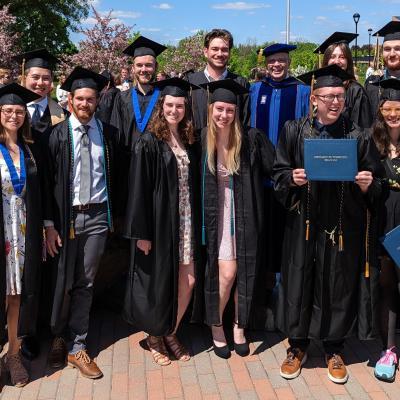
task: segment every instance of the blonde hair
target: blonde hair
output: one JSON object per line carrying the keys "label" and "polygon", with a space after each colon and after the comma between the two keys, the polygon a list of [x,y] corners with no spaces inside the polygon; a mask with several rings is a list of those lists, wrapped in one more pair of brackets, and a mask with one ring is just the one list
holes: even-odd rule
{"label": "blonde hair", "polygon": [[[237,107],[236,107],[234,120],[230,127],[229,141],[228,146],[228,153],[226,161],[226,167],[230,175],[237,174],[240,168],[240,155],[242,140],[242,129],[238,114],[239,114]],[[214,103],[208,106],[208,120],[209,122],[207,130],[207,155],[208,153],[207,161],[208,167],[211,173],[215,176],[215,161],[217,129],[216,125],[212,118],[212,114]]]}

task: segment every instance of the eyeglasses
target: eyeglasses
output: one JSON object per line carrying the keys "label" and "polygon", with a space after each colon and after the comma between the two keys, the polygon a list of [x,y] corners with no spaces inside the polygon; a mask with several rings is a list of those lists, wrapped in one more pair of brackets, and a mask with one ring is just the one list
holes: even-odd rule
{"label": "eyeglasses", "polygon": [[15,114],[17,118],[21,118],[25,117],[26,113],[26,111],[24,110],[18,110],[6,109],[2,108],[1,111],[5,116],[6,117],[10,118],[14,114]]}
{"label": "eyeglasses", "polygon": [[346,97],[345,94],[340,94],[336,95],[330,94],[326,94],[328,95],[314,95],[319,98],[324,102],[328,103],[332,103],[335,99],[339,102],[344,102]]}
{"label": "eyeglasses", "polygon": [[267,59],[266,64],[269,65],[275,65],[273,64],[278,63],[280,65],[284,65],[288,63],[288,59],[284,58],[275,58],[271,59]]}
{"label": "eyeglasses", "polygon": [[394,113],[396,115],[400,115],[400,108],[382,108],[384,107],[380,108],[381,113],[383,116],[387,116],[390,115]]}

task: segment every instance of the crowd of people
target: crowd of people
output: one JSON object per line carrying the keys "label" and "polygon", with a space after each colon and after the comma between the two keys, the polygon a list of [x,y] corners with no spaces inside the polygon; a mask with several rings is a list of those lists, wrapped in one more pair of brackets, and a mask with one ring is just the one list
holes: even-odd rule
{"label": "crowd of people", "polygon": [[[329,380],[345,384],[349,376],[342,353],[346,338],[356,335],[361,339],[382,338],[382,354],[375,366],[375,377],[390,382],[395,379],[397,356],[395,335],[398,321],[400,277],[399,260],[381,246],[379,238],[400,226],[400,22],[391,21],[376,33],[383,38],[384,75],[370,75],[364,88],[356,79],[349,44],[356,35],[336,31],[315,51],[322,56],[322,66],[296,78],[290,75],[290,53],[296,46],[277,43],[264,48],[265,71],[254,70],[254,84],[227,69],[234,38],[226,29],[214,29],[206,34],[204,43],[205,69],[170,78],[157,71],[157,58],[167,47],[141,36],[124,50],[132,61],[131,71],[125,68],[117,82],[109,70],[99,74],[79,66],[61,80],[57,90],[58,103],[50,97],[57,59],[44,48],[16,56],[21,68],[21,84],[10,83],[7,70],[0,69],[0,165],[2,204],[0,209],[1,317],[2,338],[8,337],[8,350],[4,361],[14,386],[26,386],[30,378],[21,358],[37,358],[43,325],[50,326],[53,337],[48,363],[57,369],[69,364],[89,379],[101,378],[102,372],[86,350],[95,280],[111,231],[129,248],[125,294],[121,312],[126,321],[147,334],[146,342],[156,364],[164,366],[175,360],[186,361],[192,356],[176,335],[183,319],[210,326],[215,355],[227,359],[233,351],[245,358],[250,352],[246,329],[270,329],[270,312],[276,290],[275,326],[290,340],[279,374],[286,379],[296,379],[305,363],[310,340],[322,340]],[[354,142],[356,147],[356,171],[349,181],[334,176],[327,180],[311,179],[305,165],[305,145],[315,139]]]}

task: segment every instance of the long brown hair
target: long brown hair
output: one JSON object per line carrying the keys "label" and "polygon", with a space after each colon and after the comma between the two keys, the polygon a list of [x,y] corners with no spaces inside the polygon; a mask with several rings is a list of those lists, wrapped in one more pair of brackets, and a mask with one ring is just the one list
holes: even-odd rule
{"label": "long brown hair", "polygon": [[[239,117],[238,107],[236,105],[235,118],[230,127],[228,155],[226,162],[226,167],[231,175],[238,174],[240,167],[240,155],[242,140],[242,128]],[[208,106],[208,118],[209,124],[207,128],[207,155],[208,153],[207,161],[208,167],[212,174],[215,174],[215,164],[216,144],[217,128],[215,123],[212,118],[213,107],[215,103],[213,103]]]}
{"label": "long brown hair", "polygon": [[[33,143],[30,124],[26,107],[25,108],[26,113],[25,115],[23,124],[18,130],[17,134],[17,138],[20,143]],[[7,134],[4,127],[1,123],[1,120],[0,122],[0,143],[4,144],[6,141]],[[1,110],[4,106],[1,106],[0,108],[0,112]]]}
{"label": "long brown hair", "polygon": [[[165,141],[169,141],[171,135],[169,127],[164,115],[163,111],[163,107],[165,96],[161,96],[156,105],[156,107],[148,126],[147,130],[153,133],[157,139]],[[185,98],[185,113],[184,117],[178,125],[178,131],[181,140],[183,144],[190,144],[194,143],[194,130],[191,118],[191,111],[189,102],[187,98]]]}
{"label": "long brown hair", "polygon": [[[337,47],[339,47],[347,61],[347,67],[345,71],[352,76],[354,76],[355,75],[353,58],[352,55],[351,51],[349,47],[346,43],[335,43],[333,44],[332,44],[325,50],[323,58],[322,67],[324,67],[328,66],[328,63],[332,55],[332,54]],[[355,79],[350,79],[350,81],[351,81]]]}
{"label": "long brown hair", "polygon": [[[372,136],[375,142],[377,148],[381,156],[385,158],[389,156],[390,152],[390,137],[388,127],[380,110],[386,100],[380,101],[378,113],[372,128],[373,132]],[[396,153],[400,155],[400,143],[398,143],[396,147]]]}

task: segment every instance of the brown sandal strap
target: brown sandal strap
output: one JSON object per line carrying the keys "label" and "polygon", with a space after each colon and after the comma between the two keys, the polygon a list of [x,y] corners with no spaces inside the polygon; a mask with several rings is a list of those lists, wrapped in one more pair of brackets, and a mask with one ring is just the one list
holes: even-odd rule
{"label": "brown sandal strap", "polygon": [[22,363],[21,357],[19,353],[13,355],[7,356],[7,368],[10,374],[12,384],[17,387],[21,387],[26,385],[29,380],[29,375],[27,371]]}
{"label": "brown sandal strap", "polygon": [[150,336],[148,336],[146,340],[147,344],[155,362],[159,365],[163,366],[168,365],[171,363],[164,341],[162,337]]}
{"label": "brown sandal strap", "polygon": [[164,337],[165,341],[166,344],[177,360],[183,361],[187,361],[190,359],[190,355],[186,348],[180,343],[175,333]]}

